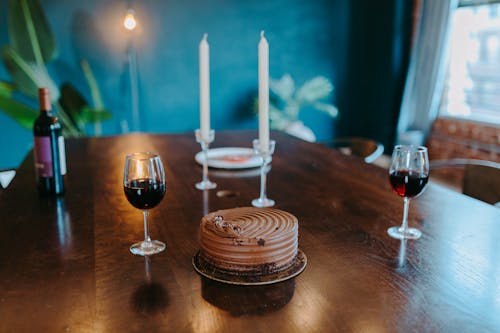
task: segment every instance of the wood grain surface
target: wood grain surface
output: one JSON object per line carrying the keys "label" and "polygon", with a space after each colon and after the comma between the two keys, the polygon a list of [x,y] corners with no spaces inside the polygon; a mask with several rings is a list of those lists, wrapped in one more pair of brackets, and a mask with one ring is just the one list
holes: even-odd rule
{"label": "wood grain surface", "polygon": [[[259,177],[247,171],[210,170],[210,178],[218,184],[217,190],[199,191],[193,185],[201,179],[201,168],[193,159],[199,148],[192,134],[170,135],[135,134],[124,136],[67,140],[68,175],[66,196],[57,199],[40,197],[36,191],[32,155],[27,157],[10,187],[0,193],[0,332],[375,332],[500,332],[500,209],[432,184],[432,179],[425,192],[410,203],[410,225],[421,229],[424,235],[416,241],[401,242],[388,237],[387,227],[401,224],[403,200],[391,191],[386,170],[364,163],[360,158],[342,155],[338,151],[273,132],[277,145],[268,179],[268,195],[277,202],[276,207],[296,215],[299,220],[299,246],[308,256],[308,265],[303,273],[294,279],[267,286],[232,286],[201,278],[193,269],[191,259],[198,249],[198,228],[201,217],[207,212],[250,204],[259,195]],[[143,237],[142,213],[130,205],[124,196],[122,182],[125,153],[136,151],[154,151],[161,155],[166,172],[167,192],[162,202],[149,213],[151,238],[166,241],[167,251],[148,258],[131,255],[129,246]],[[218,132],[213,147],[236,146],[251,147],[251,140],[257,137],[257,131]]]}

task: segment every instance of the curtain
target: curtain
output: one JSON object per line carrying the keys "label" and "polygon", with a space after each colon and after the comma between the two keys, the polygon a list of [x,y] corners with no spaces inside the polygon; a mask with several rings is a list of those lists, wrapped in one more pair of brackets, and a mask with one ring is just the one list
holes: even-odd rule
{"label": "curtain", "polygon": [[458,0],[422,0],[420,16],[410,60],[407,79],[405,85],[397,130],[397,143],[406,144],[423,144],[430,130],[432,123],[437,116],[446,72],[446,61],[448,50],[448,38],[453,10],[457,8]]}

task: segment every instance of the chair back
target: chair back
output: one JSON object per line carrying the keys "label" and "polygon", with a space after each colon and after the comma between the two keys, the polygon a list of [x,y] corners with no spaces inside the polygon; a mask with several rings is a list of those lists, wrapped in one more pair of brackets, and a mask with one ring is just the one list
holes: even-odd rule
{"label": "chair back", "polygon": [[[454,183],[452,187],[457,187],[457,191],[461,189],[462,193],[488,203],[493,204],[500,202],[500,163],[484,160],[457,158],[445,160],[435,160],[430,162],[431,176],[432,180],[434,175],[439,173],[437,172],[447,171],[446,176],[447,182]],[[460,172],[458,179],[453,171]]]}
{"label": "chair back", "polygon": [[335,149],[339,149],[343,153],[347,155],[352,155],[364,158],[366,163],[372,163],[383,154],[384,148],[382,144],[374,140],[366,138],[354,137],[347,138],[341,138],[335,139],[324,144],[327,146]]}
{"label": "chair back", "polygon": [[488,203],[493,204],[500,202],[500,164],[491,162],[486,164],[466,164],[465,166],[463,182],[463,193],[467,195]]}

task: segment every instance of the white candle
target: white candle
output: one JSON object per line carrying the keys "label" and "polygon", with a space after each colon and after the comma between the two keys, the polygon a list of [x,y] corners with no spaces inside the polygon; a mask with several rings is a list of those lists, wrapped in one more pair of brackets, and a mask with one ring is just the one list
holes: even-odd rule
{"label": "white candle", "polygon": [[269,50],[267,41],[264,35],[264,31],[261,31],[261,38],[258,47],[258,94],[259,116],[259,134],[260,150],[263,152],[269,150]]}
{"label": "white candle", "polygon": [[208,140],[210,128],[210,85],[209,62],[209,46],[207,40],[207,34],[205,33],[199,45],[199,68],[200,90],[200,126],[201,136],[203,140]]}

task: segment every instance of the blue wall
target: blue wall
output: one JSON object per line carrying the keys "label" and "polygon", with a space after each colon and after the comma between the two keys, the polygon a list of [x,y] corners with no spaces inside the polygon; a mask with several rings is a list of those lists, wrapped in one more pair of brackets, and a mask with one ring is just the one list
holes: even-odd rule
{"label": "blue wall", "polygon": [[[132,41],[137,53],[139,73],[141,131],[158,132],[187,132],[199,127],[198,106],[198,45],[203,33],[208,32],[211,51],[211,95],[212,125],[216,130],[257,128],[257,121],[248,108],[257,90],[257,48],[260,30],[265,30],[270,47],[270,75],[276,79],[289,72],[299,85],[316,74],[331,78],[335,88],[331,101],[339,107],[340,117],[334,121],[322,113],[314,111],[304,113],[303,121],[314,130],[320,140],[327,140],[339,133],[343,135],[361,135],[375,138],[387,144],[392,144],[406,68],[411,22],[411,1],[391,0],[376,2],[368,0],[271,0],[258,2],[249,0],[190,0],[186,1],[164,0],[140,0],[132,4],[142,27]],[[89,97],[89,93],[78,64],[81,58],[87,59],[96,74],[107,108],[113,112],[113,119],[104,124],[105,134],[123,133],[123,121],[127,121],[130,130],[137,130],[132,124],[127,57],[126,52],[131,38],[120,26],[128,5],[125,1],[107,0],[66,1],[60,0],[41,0],[61,51],[58,60],[52,63],[49,69],[59,83],[69,80]],[[0,169],[17,166],[31,146],[31,133],[0,113],[0,141],[3,147],[0,157]],[[8,44],[6,25],[7,0],[0,2],[0,45]],[[4,67],[0,63],[0,80],[10,79]]]}

